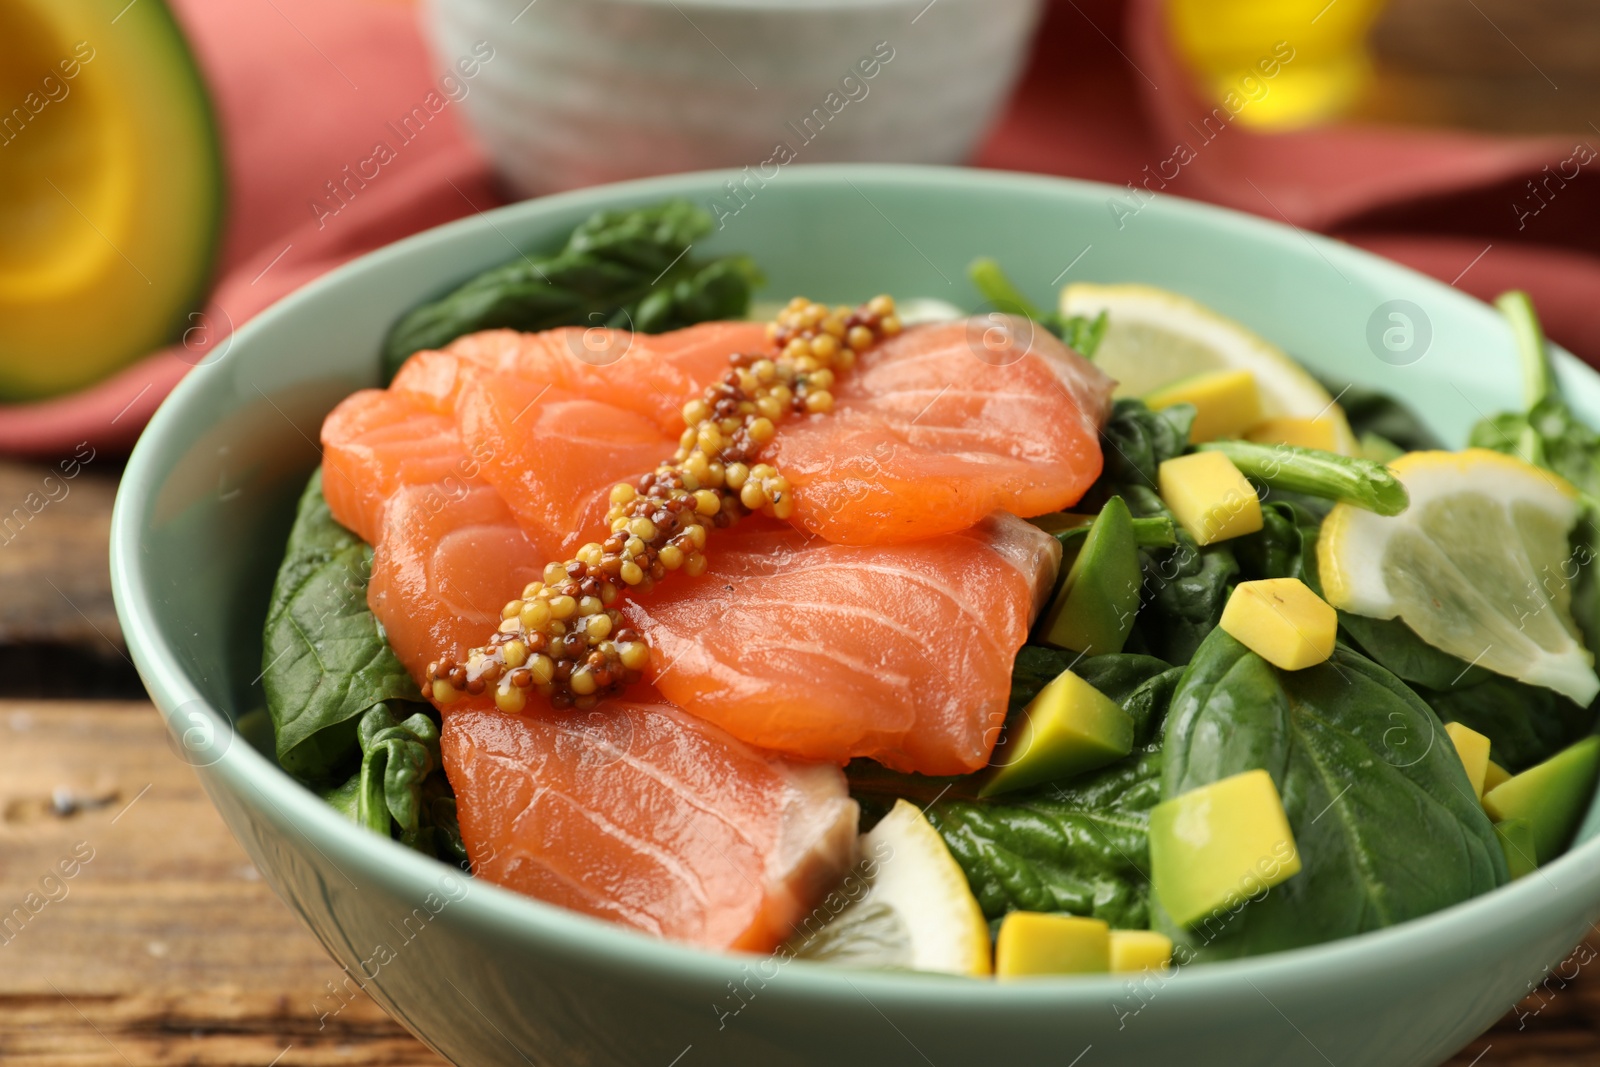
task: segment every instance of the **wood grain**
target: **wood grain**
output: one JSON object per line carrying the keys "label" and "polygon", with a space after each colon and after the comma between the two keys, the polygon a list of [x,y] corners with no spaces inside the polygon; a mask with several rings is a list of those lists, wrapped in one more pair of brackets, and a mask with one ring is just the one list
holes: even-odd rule
{"label": "wood grain", "polygon": [[[49,1067],[164,1067],[171,1064],[312,1067],[337,1063],[437,1067],[442,1062],[363,996],[321,1028],[314,1002],[341,973],[263,882],[210,805],[192,770],[168,751],[165,730],[148,703],[0,702],[0,1063]],[[1566,969],[1574,981],[1553,980],[1451,1063],[1463,1067],[1537,1067],[1600,1062],[1600,936],[1597,930],[1580,956],[1597,961]]]}
{"label": "wood grain", "polygon": [[112,502],[116,489],[117,465],[86,446],[49,465],[0,461],[0,590],[0,643],[45,642],[78,645],[111,653],[122,645],[112,602],[107,559]]}
{"label": "wood grain", "polygon": [[320,1028],[314,1001],[341,973],[262,880],[210,805],[192,770],[170,753],[159,718],[149,704],[0,703],[0,1064],[122,1067],[172,1064],[269,1065],[367,1064],[437,1066],[442,1062],[363,996]]}

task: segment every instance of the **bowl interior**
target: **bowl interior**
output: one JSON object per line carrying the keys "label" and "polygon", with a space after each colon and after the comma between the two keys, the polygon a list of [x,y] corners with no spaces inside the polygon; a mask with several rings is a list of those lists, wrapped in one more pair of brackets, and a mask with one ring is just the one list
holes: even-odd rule
{"label": "bowl interior", "polygon": [[[379,344],[390,324],[409,306],[523,250],[551,246],[594,210],[681,196],[727,209],[700,251],[752,253],[769,280],[763,296],[855,301],[880,291],[978,306],[963,269],[977,255],[995,255],[1029,296],[1046,307],[1067,280],[1137,281],[1185,292],[1248,324],[1327,377],[1378,386],[1411,403],[1446,440],[1459,443],[1479,416],[1516,404],[1520,386],[1508,331],[1492,309],[1434,281],[1337,243],[1220,209],[1160,197],[1139,208],[1115,187],[963,170],[852,166],[794,168],[738,201],[727,190],[732,171],[654,179],[523,203],[419,235],[350,264],[259,315],[186,379],[155,417],[129,464],[118,500],[111,550],[118,607],[135,658],[155,700],[178,731],[203,720],[212,738],[184,751],[220,785],[280,805],[324,845],[381,860],[408,877],[424,869],[409,854],[342,822],[235,737],[230,724],[263,704],[259,631],[296,497],[318,459],[319,427],[326,412],[350,391],[376,383]],[[498,914],[566,925],[595,944],[641,946],[644,942],[503,894],[486,894]],[[1600,418],[1600,379],[1564,355],[1559,370],[1574,404],[1590,419]],[[1377,342],[1396,310],[1411,324],[1414,346],[1399,355]],[[975,994],[1027,1000],[1037,992],[988,988]],[[696,955],[669,946],[650,958],[673,963]]]}

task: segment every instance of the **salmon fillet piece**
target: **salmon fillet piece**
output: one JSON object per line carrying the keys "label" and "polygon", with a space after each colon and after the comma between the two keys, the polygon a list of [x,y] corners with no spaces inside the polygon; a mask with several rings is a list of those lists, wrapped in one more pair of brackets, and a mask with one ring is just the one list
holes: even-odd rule
{"label": "salmon fillet piece", "polygon": [[551,712],[510,716],[491,711],[448,711],[440,743],[447,774],[456,792],[461,831],[475,874],[528,896],[674,940],[710,948],[766,952],[778,945],[854,861],[858,811],[838,768],[790,761],[740,743],[721,729],[664,702],[617,699],[587,713]]}
{"label": "salmon fillet piece", "polygon": [[454,419],[423,409],[406,396],[383,390],[363,390],[344,400],[323,424],[324,492],[334,518],[375,547],[367,600],[398,657],[419,684],[440,650],[473,647],[499,623],[501,606],[560,552],[560,546],[528,535],[490,484],[481,479],[482,464],[467,452]]}
{"label": "salmon fillet piece", "polygon": [[[1011,660],[1028,627],[1032,591],[1056,560],[1036,551],[1019,570],[995,545],[1024,543],[1034,532],[980,521],[997,507],[1033,514],[1075,500],[1101,469],[1096,431],[1110,387],[1106,378],[1047,336],[1006,351],[993,367],[976,359],[960,323],[916,328],[868,353],[837,388],[838,410],[784,424],[774,459],[797,487],[797,522],[822,542],[768,520],[752,520],[714,538],[710,574],[695,582],[679,574],[632,611],[654,647],[666,697],[756,745],[832,762],[868,755],[902,769],[954,774],[982,766],[1007,697]],[[728,353],[766,345],[761,325],[711,324],[654,338],[572,329],[531,336],[494,330],[410,359],[390,390],[357,393],[323,427],[334,514],[378,548],[370,602],[408,668],[419,678],[432,658],[481,645],[498,623],[498,610],[548,563],[600,535],[610,486],[651,469],[676,447],[683,400],[725,373]],[[833,550],[856,542],[884,553],[877,557]],[[819,670],[833,685],[820,700],[811,683]],[[969,376],[958,389],[946,386],[958,369]]]}
{"label": "salmon fillet piece", "polygon": [[999,323],[977,319],[915,327],[874,347],[835,385],[833,412],[785,421],[768,451],[768,459],[794,486],[795,525],[839,544],[885,544],[906,542],[967,529],[997,509],[1028,517],[1061,510],[1076,502],[1102,472],[1099,430],[1107,416],[1114,382],[1043,329],[1003,317]]}
{"label": "salmon fillet piece", "polygon": [[[492,374],[475,380],[459,391],[457,420],[462,436],[480,462],[482,478],[496,488],[533,539],[554,549],[550,559],[566,558],[582,544],[608,535],[605,519],[612,487],[652,469],[676,447],[676,442],[647,417],[606,402],[508,374]],[[521,590],[507,588],[507,597]]]}
{"label": "salmon fillet piece", "polygon": [[389,390],[365,389],[345,399],[325,421],[322,433],[327,498],[334,517],[376,548],[369,603],[404,664],[420,680],[431,659],[480,644],[499,622],[499,608],[549,563],[603,533],[607,496],[613,485],[652,469],[676,447],[683,400],[726,371],[729,352],[765,343],[764,326],[751,323],[712,323],[654,337],[616,331],[569,329],[531,335],[495,330],[459,339],[445,351],[419,353],[406,363]]}
{"label": "salmon fillet piece", "polygon": [[466,649],[481,643],[501,621],[500,609],[512,594],[537,577],[552,553],[528,535],[493,488],[479,482],[451,490],[440,484],[410,486],[395,493],[384,515],[385,523],[376,542],[367,600],[399,659],[420,685],[424,682],[427,665],[444,650]]}
{"label": "salmon fillet piece", "polygon": [[769,346],[763,324],[748,322],[708,322],[665,334],[648,335],[610,329],[569,327],[529,334],[508,330],[492,330],[464,336],[440,351],[417,353],[407,361],[390,386],[442,414],[453,413],[462,388],[471,381],[488,374],[509,374],[571,394],[599,400],[652,421],[675,441],[683,426],[681,407],[728,371],[730,353],[765,351]]}
{"label": "salmon fillet piece", "polygon": [[448,491],[474,480],[477,474],[453,419],[428,411],[407,398],[385,390],[365,389],[345,398],[326,419],[322,429],[324,493],[335,519],[373,546],[379,542],[385,506],[396,493],[409,486],[440,484]]}
{"label": "salmon fillet piece", "polygon": [[618,330],[566,328],[528,335],[506,330],[487,331],[458,339],[442,351],[420,353],[407,360],[390,389],[442,417],[454,417],[465,449],[479,461],[479,475],[498,490],[531,534],[563,555],[604,534],[605,497],[616,482],[637,478],[671,455],[683,430],[682,405],[727,372],[729,354],[766,347],[765,328],[759,323],[707,323],[661,335],[637,335]]}
{"label": "salmon fillet piece", "polygon": [[754,745],[804,758],[840,763],[866,756],[899,770],[935,775],[965,774],[987,765],[1008,705],[1013,660],[1054,581],[1061,554],[1056,539],[1010,514],[997,513],[969,530],[893,546],[841,546],[813,538],[773,521],[749,520],[718,535],[707,572],[695,580],[681,574],[623,609],[652,645],[651,679],[667,699]]}

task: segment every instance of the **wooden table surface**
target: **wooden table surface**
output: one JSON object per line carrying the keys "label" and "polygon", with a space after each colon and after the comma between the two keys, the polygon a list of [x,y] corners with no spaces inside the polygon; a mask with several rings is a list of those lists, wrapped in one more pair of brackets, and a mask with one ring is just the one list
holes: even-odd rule
{"label": "wooden table surface", "polygon": [[[32,895],[36,913],[0,929],[0,1063],[46,1067],[164,1067],[179,1064],[321,1067],[334,1064],[437,1065],[442,1062],[363,996],[320,1029],[316,1001],[342,973],[266,885],[217,815],[190,768],[170,752],[158,714],[145,702],[2,701],[0,719],[0,912],[11,913]],[[1577,978],[1532,996],[1451,1063],[1484,1067],[1539,1067],[1600,1062],[1600,968],[1568,968]],[[59,864],[66,860],[74,876],[61,879]]]}
{"label": "wooden table surface", "polygon": [[[170,751],[158,714],[147,702],[5,702],[0,702],[0,916],[13,915],[11,926],[0,927],[0,1063],[119,1067],[178,1064],[256,1065],[437,1064],[442,1063],[364,996],[320,1028],[315,1001],[342,972],[261,879],[202,791],[194,772]],[[62,860],[74,876],[62,878]]]}

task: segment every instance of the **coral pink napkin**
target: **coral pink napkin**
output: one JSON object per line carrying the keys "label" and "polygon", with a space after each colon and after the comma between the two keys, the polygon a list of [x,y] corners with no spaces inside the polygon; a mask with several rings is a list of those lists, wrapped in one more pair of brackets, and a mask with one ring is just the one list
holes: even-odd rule
{"label": "coral pink napkin", "polygon": [[[1548,199],[1533,200],[1526,183],[1569,160],[1582,138],[1508,138],[1346,125],[1284,135],[1257,134],[1237,124],[1203,126],[1211,107],[1197,99],[1167,45],[1157,0],[1055,0],[1049,8],[1027,73],[1011,106],[974,161],[980,165],[1142,185],[1155,172],[1151,186],[1337,235],[1485,298],[1513,286],[1533,293],[1552,338],[1600,366],[1600,183],[1587,168]],[[229,185],[228,220],[212,299],[189,346],[161,352],[74,396],[28,405],[0,406],[0,452],[51,455],[88,438],[102,448],[127,448],[171,386],[231,328],[329,268],[399,237],[502,202],[484,160],[463,133],[459,110],[421,41],[412,7],[389,0],[174,0],[212,89],[224,138]],[[363,185],[346,180],[380,141],[397,145],[393,158]],[[436,113],[402,145],[391,126],[432,94]],[[1174,175],[1169,160],[1181,143],[1194,155]]]}

